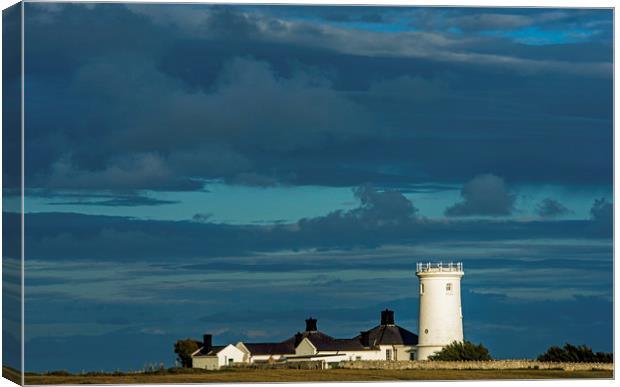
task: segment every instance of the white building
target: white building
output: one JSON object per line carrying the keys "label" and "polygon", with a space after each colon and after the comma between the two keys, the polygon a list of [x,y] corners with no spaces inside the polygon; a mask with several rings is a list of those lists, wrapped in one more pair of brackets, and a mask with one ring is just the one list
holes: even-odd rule
{"label": "white building", "polygon": [[193,353],[192,354],[192,368],[201,368],[211,370],[219,369],[224,366],[231,366],[235,363],[243,363],[245,354],[238,348],[231,344],[224,346],[212,346],[212,336],[206,333],[203,337],[203,346]]}
{"label": "white building", "polygon": [[464,274],[462,263],[452,263],[444,264],[440,262],[435,264],[427,263],[418,263],[416,273],[420,281],[419,294],[419,342],[417,348],[417,355],[419,360],[425,360],[431,355],[454,341],[463,342],[463,331],[461,301],[460,282]]}

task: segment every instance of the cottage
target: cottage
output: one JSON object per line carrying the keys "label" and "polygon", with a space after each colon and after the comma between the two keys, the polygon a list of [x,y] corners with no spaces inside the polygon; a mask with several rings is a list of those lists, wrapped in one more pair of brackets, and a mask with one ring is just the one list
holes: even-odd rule
{"label": "cottage", "polygon": [[201,368],[211,370],[219,369],[223,366],[231,366],[235,363],[243,363],[245,354],[239,349],[231,344],[224,346],[212,346],[212,335],[206,333],[203,337],[203,346],[193,353],[192,354],[192,368]]}

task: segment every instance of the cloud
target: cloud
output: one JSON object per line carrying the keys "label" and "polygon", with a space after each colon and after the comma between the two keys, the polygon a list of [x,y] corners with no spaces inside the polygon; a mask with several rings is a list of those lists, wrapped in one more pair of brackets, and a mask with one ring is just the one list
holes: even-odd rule
{"label": "cloud", "polygon": [[599,235],[611,237],[613,234],[614,222],[613,203],[610,203],[606,198],[601,198],[595,200],[590,211],[591,217],[593,221],[592,228],[596,233],[601,233]]}
{"label": "cloud", "polygon": [[112,161],[101,170],[86,170],[77,168],[67,159],[60,160],[51,166],[51,174],[46,179],[48,188],[75,189],[93,189],[97,190],[118,189],[142,189],[165,190],[194,190],[202,188],[203,183],[189,179],[176,176],[159,155],[149,153],[126,156]]}
{"label": "cloud", "polygon": [[361,205],[358,209],[350,211],[349,213],[364,221],[370,221],[376,224],[403,224],[414,219],[418,210],[409,199],[408,199],[401,193],[395,190],[378,191],[371,185],[367,184],[354,189],[354,195],[360,201]]}
{"label": "cloud", "polygon": [[570,213],[571,211],[555,199],[546,198],[537,205],[535,210],[538,215],[544,218],[548,218],[561,216]]}
{"label": "cloud", "polygon": [[[139,206],[150,206],[170,204],[175,204],[179,201],[158,199],[150,197],[137,191],[133,192],[120,192],[116,193],[103,191],[97,192],[92,191],[86,192],[80,191],[48,190],[28,189],[25,193],[26,197],[48,199],[53,201],[46,204],[60,206],[66,205],[71,206],[126,206],[130,207]],[[19,193],[10,192],[14,195]]]}
{"label": "cloud", "polygon": [[370,232],[389,233],[399,229],[400,233],[414,224],[418,210],[409,199],[399,192],[394,190],[379,191],[371,185],[364,185],[354,189],[354,194],[361,204],[352,210],[340,210],[334,211],[325,216],[301,219],[297,224],[301,233],[308,233],[313,236],[317,233],[333,234],[327,238],[338,240],[338,234],[343,237],[342,241],[350,240],[350,238]]}
{"label": "cloud", "polygon": [[593,220],[603,222],[611,222],[613,219],[613,204],[608,201],[604,198],[600,198],[595,200],[590,211],[591,216]]}
{"label": "cloud", "polygon": [[235,57],[224,64],[215,81],[213,89],[208,91],[189,91],[177,80],[166,75],[144,60],[130,56],[115,62],[101,61],[81,67],[75,79],[74,92],[85,98],[105,105],[106,109],[90,110],[88,119],[102,123],[103,129],[87,136],[82,128],[73,128],[65,146],[71,148],[71,154],[60,153],[49,170],[40,170],[36,180],[29,180],[30,185],[67,189],[137,189],[184,190],[201,188],[200,178],[222,178],[234,184],[269,186],[291,174],[263,173],[255,170],[256,157],[267,152],[286,154],[295,151],[320,148],[325,141],[345,141],[370,135],[370,121],[364,108],[333,88],[327,78],[300,70],[286,78],[277,75],[269,63],[249,58]]}
{"label": "cloud", "polygon": [[[84,183],[84,190],[97,186],[90,178],[108,174],[125,158],[155,155],[167,176],[155,177],[153,185],[139,177],[134,184],[150,188],[188,190],[200,179],[221,179],[227,182],[263,186],[273,184],[356,186],[369,181],[377,185],[397,187],[412,183],[450,183],[489,169],[513,183],[545,183],[607,185],[611,182],[613,90],[611,82],[612,46],[596,36],[592,42],[536,47],[521,45],[500,37],[453,33],[432,27],[384,32],[380,28],[403,26],[412,9],[372,9],[390,21],[385,25],[326,23],[324,17],[311,18],[313,8],[273,7],[157,5],[102,5],[95,11],[71,5],[63,6],[50,23],[29,23],[28,45],[29,76],[37,86],[29,95],[26,185],[44,187],[55,166],[67,165],[77,181],[55,175],[56,188]],[[586,13],[567,10],[571,22],[611,22],[611,12]],[[104,180],[110,189],[125,189],[133,184],[119,177]],[[352,7],[345,12],[357,21],[370,10]],[[469,16],[465,9],[455,14],[434,9],[439,16]],[[18,182],[19,170],[7,170],[7,181]],[[555,141],[539,142],[534,135],[542,131]],[[29,5],[29,17],[43,11]],[[523,10],[522,15],[532,17],[539,11]],[[593,71],[602,71],[602,77],[591,77]],[[222,30],[229,23],[239,28]],[[569,83],[574,93],[563,92]]]}
{"label": "cloud", "polygon": [[192,218],[193,221],[198,222],[207,222],[212,216],[212,214],[210,213],[196,213]]}
{"label": "cloud", "polygon": [[464,200],[453,205],[445,210],[446,216],[470,216],[474,215],[495,216],[499,216],[510,215],[514,209],[515,195],[510,193],[502,178],[491,174],[483,174],[475,177],[464,185],[462,189],[461,194]]}

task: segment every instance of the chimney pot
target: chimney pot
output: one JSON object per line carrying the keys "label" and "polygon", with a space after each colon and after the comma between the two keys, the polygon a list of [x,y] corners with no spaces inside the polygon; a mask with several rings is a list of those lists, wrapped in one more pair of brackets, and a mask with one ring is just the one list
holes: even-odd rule
{"label": "chimney pot", "polygon": [[388,309],[387,309],[381,312],[381,325],[393,325],[395,324],[394,319],[394,312]]}
{"label": "chimney pot", "polygon": [[306,332],[312,332],[317,331],[317,320],[310,317],[310,318],[305,320],[306,324]]}

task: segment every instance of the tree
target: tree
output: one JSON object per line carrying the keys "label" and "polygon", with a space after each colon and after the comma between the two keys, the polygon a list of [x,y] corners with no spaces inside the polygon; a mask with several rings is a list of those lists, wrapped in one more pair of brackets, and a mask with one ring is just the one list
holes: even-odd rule
{"label": "tree", "polygon": [[428,357],[429,360],[452,361],[465,361],[469,360],[474,361],[487,361],[492,359],[487,348],[485,348],[482,344],[476,345],[468,341],[458,342],[460,341],[454,341],[440,351]]}
{"label": "tree", "polygon": [[188,368],[192,368],[192,361],[191,354],[200,348],[201,342],[193,340],[188,338],[183,340],[177,340],[174,346],[174,351],[177,355],[177,360],[181,363],[183,367]]}
{"label": "tree", "polygon": [[584,345],[577,346],[567,343],[563,347],[553,346],[549,347],[545,353],[538,356],[537,360],[545,362],[590,362],[613,363],[613,353],[598,352],[594,353],[591,348]]}

